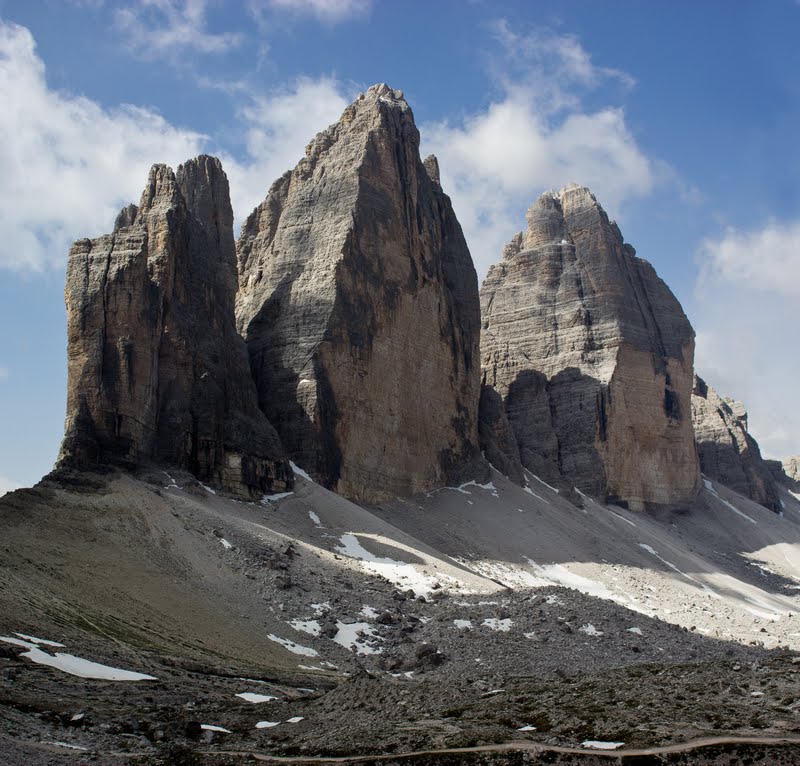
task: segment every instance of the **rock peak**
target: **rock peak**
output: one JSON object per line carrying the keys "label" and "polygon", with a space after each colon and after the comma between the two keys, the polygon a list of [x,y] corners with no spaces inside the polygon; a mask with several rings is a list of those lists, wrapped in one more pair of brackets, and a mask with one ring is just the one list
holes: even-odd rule
{"label": "rock peak", "polygon": [[703,474],[760,504],[776,512],[781,512],[780,500],[772,471],[762,458],[758,444],[747,431],[747,412],[742,402],[722,397],[700,377],[695,375],[692,399],[692,416],[701,469]]}
{"label": "rock peak", "polygon": [[130,205],[119,214],[113,235],[76,242],[69,255],[65,296],[68,314],[68,384],[66,429],[58,465],[78,468],[108,463],[134,469],[153,464],[189,469],[197,478],[249,499],[292,485],[292,474],[276,434],[258,407],[244,343],[235,330],[236,264],[228,181],[217,158],[202,156],[181,165],[176,175],[167,165],[153,165],[138,209]]}
{"label": "rock peak", "polygon": [[[677,300],[647,262],[638,258],[587,187],[574,185],[541,195],[527,211],[527,230],[515,236],[503,251],[503,260],[490,270],[481,290],[483,332],[481,346],[484,381],[502,398],[502,408],[494,402],[484,429],[496,445],[507,440],[501,418],[503,411],[516,437],[520,462],[533,473],[605,499],[628,503],[631,507],[680,506],[695,497],[700,484],[690,413],[695,335]],[[480,401],[490,403],[493,397],[486,395]],[[513,463],[513,450],[504,456]]]}
{"label": "rock peak", "polygon": [[378,99],[383,98],[391,101],[402,102],[407,105],[404,96],[403,91],[398,89],[394,89],[384,83],[379,83],[368,88],[364,95],[367,98],[374,97],[372,98]]}
{"label": "rock peak", "polygon": [[317,136],[296,168],[274,184],[268,196],[245,223],[237,247],[240,289],[237,298],[237,320],[247,342],[261,406],[278,430],[292,460],[326,486],[356,500],[375,502],[473,478],[480,465],[477,429],[479,389],[479,306],[476,274],[462,232],[447,196],[441,191],[435,159],[423,164],[419,154],[419,134],[402,92],[379,83],[346,108],[339,121]]}

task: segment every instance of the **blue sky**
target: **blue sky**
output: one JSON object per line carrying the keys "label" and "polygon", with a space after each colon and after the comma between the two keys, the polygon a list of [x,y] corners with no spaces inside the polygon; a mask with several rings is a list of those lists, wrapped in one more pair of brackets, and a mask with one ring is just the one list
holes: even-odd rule
{"label": "blue sky", "polygon": [[541,192],[575,181],[589,186],[641,256],[651,261],[682,302],[698,334],[697,369],[721,393],[743,399],[750,410],[750,429],[770,457],[800,452],[796,307],[800,296],[800,45],[800,4],[794,0],[649,2],[645,0],[543,2],[376,0],[127,0],[0,0],[0,349],[0,490],[33,483],[49,470],[57,454],[63,424],[66,378],[64,267],[71,240],[109,231],[119,206],[138,199],[152,162],[176,164],[202,151],[219,154],[229,175],[238,224],[263,197],[274,179],[297,162],[314,133],[336,120],[347,103],[375,81],[403,89],[421,129],[423,150],[439,156],[443,184],[464,227],[480,278],[524,220],[524,212]]}

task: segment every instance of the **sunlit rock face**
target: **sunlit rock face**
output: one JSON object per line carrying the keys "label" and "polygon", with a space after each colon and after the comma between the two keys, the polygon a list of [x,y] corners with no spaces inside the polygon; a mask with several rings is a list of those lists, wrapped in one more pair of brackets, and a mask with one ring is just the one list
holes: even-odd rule
{"label": "sunlit rock face", "polygon": [[474,478],[479,465],[477,412],[480,390],[478,281],[460,226],[439,181],[435,157],[422,162],[412,111],[400,92],[380,84],[369,89],[345,110],[340,120],[312,140],[299,164],[273,184],[265,201],[246,220],[237,247],[240,290],[237,299],[237,324],[247,343],[261,407],[275,426],[291,458],[327,487],[353,499],[375,502]]}
{"label": "sunlit rock face", "polygon": [[106,464],[135,468],[154,463],[188,469],[198,478],[250,499],[290,487],[294,479],[276,433],[258,407],[244,343],[235,330],[234,303],[237,286],[233,219],[227,178],[218,159],[203,155],[180,166],[176,173],[164,165],[153,165],[138,207],[132,204],[121,211],[112,234],[76,241],[69,254],[65,295],[68,317],[68,384],[66,428],[58,465],[78,467]]}
{"label": "sunlit rock face", "polygon": [[700,476],[692,426],[691,397],[693,375],[694,331],[675,297],[647,261],[638,257],[586,187],[573,186],[542,195],[527,212],[527,231],[517,234],[505,248],[501,261],[490,269],[481,289],[482,324],[481,345],[483,381],[502,397],[506,415],[515,434],[521,465],[548,481],[558,481],[588,494],[642,509],[652,506],[683,506],[699,492]]}
{"label": "sunlit rock face", "polygon": [[782,511],[773,472],[762,458],[758,444],[748,432],[748,415],[742,402],[723,397],[696,375],[692,399],[692,413],[699,457],[703,474],[729,487],[735,491],[777,512]]}

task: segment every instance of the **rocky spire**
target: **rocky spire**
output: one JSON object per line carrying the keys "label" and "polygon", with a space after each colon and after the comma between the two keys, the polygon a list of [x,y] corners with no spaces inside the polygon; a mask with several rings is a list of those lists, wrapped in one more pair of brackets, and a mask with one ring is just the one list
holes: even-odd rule
{"label": "rocky spire", "polygon": [[677,300],[647,261],[638,258],[587,188],[575,186],[542,195],[527,212],[528,228],[506,245],[501,262],[491,268],[481,289],[482,323],[481,348],[484,382],[503,398],[505,414],[515,435],[522,464],[537,475],[634,508],[684,505],[698,493],[700,481],[690,408],[693,369],[694,333]]}
{"label": "rocky spire", "polygon": [[692,415],[700,463],[703,474],[766,507],[778,513],[782,510],[773,472],[762,458],[758,444],[748,432],[748,416],[743,404],[739,401],[722,397],[699,376],[695,376],[692,400]]}
{"label": "rocky spire", "polygon": [[479,304],[476,275],[464,237],[447,196],[440,189],[436,159],[420,160],[418,131],[403,93],[382,84],[372,87],[345,110],[339,122],[314,137],[297,167],[274,183],[266,199],[247,219],[237,245],[240,289],[237,299],[238,327],[246,339],[261,406],[276,427],[291,457],[327,486],[347,496],[369,502],[433,488],[464,476],[475,477],[473,462],[478,459],[477,412],[479,393]]}
{"label": "rocky spire", "polygon": [[198,478],[247,497],[259,497],[266,491],[284,489],[292,483],[292,474],[274,430],[258,407],[244,343],[235,331],[234,300],[237,287],[233,219],[227,179],[218,159],[203,155],[180,166],[176,174],[165,165],[153,165],[138,208],[132,204],[120,211],[113,234],[75,242],[69,255],[65,296],[68,315],[68,384],[66,430],[58,464],[82,467],[104,462],[133,469],[153,462],[192,470]]}

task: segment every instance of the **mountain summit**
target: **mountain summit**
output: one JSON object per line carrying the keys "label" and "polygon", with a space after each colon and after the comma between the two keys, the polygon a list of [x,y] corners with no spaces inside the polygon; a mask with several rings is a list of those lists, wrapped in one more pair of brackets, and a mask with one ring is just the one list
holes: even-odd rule
{"label": "mountain summit", "polygon": [[350,498],[372,502],[440,487],[452,481],[475,479],[479,459],[477,421],[479,390],[479,299],[476,273],[460,226],[439,181],[436,158],[420,159],[418,129],[402,92],[381,84],[372,87],[346,108],[339,122],[314,137],[298,165],[273,184],[265,201],[247,219],[237,245],[240,289],[236,309],[240,331],[246,340],[261,407],[277,429],[290,457],[326,486]]}
{"label": "mountain summit", "polygon": [[527,212],[528,229],[516,235],[506,247],[501,261],[490,269],[481,289],[482,323],[481,347],[486,403],[493,393],[502,399],[502,410],[515,436],[519,458],[526,469],[550,481],[561,481],[587,494],[641,509],[651,506],[681,506],[697,496],[700,478],[692,428],[691,401],[695,333],[677,300],[647,261],[637,257],[587,187],[570,186],[557,193],[544,193]]}
{"label": "mountain summit", "polygon": [[236,333],[234,317],[236,270],[233,218],[227,178],[218,159],[202,155],[181,165],[176,173],[164,165],[153,165],[139,205],[122,209],[112,234],[76,242],[69,253],[65,294],[68,317],[68,382],[66,432],[59,458],[60,466],[81,468],[100,463],[136,468],[152,463],[188,469],[199,478],[249,498],[290,487],[294,479],[275,432],[258,407],[243,340]]}

